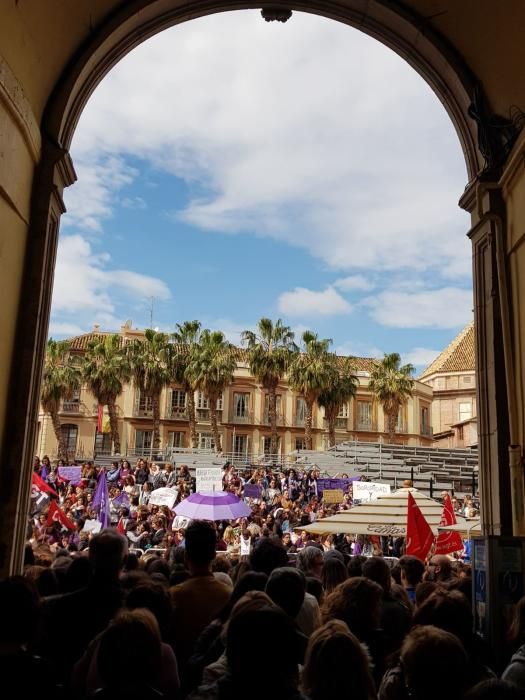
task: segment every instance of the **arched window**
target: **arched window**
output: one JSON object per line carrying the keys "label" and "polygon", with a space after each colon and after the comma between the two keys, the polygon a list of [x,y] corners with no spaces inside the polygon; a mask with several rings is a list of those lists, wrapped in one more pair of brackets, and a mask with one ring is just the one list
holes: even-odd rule
{"label": "arched window", "polygon": [[64,441],[66,450],[68,457],[74,458],[76,453],[78,436],[78,426],[74,424],[63,424],[61,427],[61,431]]}

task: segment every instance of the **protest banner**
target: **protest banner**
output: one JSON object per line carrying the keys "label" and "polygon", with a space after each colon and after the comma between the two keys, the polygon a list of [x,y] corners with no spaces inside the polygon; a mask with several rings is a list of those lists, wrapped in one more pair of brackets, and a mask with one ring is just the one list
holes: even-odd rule
{"label": "protest banner", "polygon": [[317,481],[317,492],[319,496],[326,490],[342,489],[344,493],[348,493],[350,486],[355,479],[359,479],[361,477],[355,477],[353,478],[319,478]]}
{"label": "protest banner", "polygon": [[373,482],[355,481],[353,484],[353,502],[359,501],[360,503],[374,501],[380,496],[388,495],[391,491],[390,485],[377,482]]}
{"label": "protest banner", "polygon": [[177,495],[177,491],[171,488],[163,487],[164,488],[159,488],[153,491],[152,492],[148,502],[151,505],[163,506],[163,505],[167,506],[170,510],[172,509],[176,499]]}
{"label": "protest banner", "polygon": [[260,485],[254,484],[244,484],[244,498],[253,498],[260,499],[262,491]]}
{"label": "protest banner", "polygon": [[65,480],[70,482],[74,485],[78,484],[81,479],[81,466],[70,465],[72,466],[62,466],[58,467],[58,472],[59,476]]}
{"label": "protest banner", "polygon": [[81,532],[89,532],[93,534],[97,534],[102,528],[102,524],[100,521],[92,519],[93,520],[86,520],[83,528]]}
{"label": "protest banner", "polygon": [[196,488],[197,492],[208,491],[223,491],[222,476],[222,469],[219,467],[206,468],[198,467],[196,470]]}
{"label": "protest banner", "polygon": [[323,503],[329,504],[327,503],[335,504],[343,502],[344,498],[344,493],[342,489],[325,489],[323,492]]}

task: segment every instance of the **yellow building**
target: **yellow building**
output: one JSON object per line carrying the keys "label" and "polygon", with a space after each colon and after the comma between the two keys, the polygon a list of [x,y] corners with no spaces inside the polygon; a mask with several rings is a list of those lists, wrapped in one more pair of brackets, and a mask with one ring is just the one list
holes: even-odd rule
{"label": "yellow building", "polygon": [[419,378],[420,381],[431,386],[433,390],[432,413],[432,422],[436,447],[466,447],[477,445],[478,441],[476,398],[475,343],[474,323],[470,322],[462,331],[423,372]]}
{"label": "yellow building", "polygon": [[[270,446],[270,426],[268,416],[268,395],[250,373],[244,351],[240,350],[238,363],[233,382],[216,405],[223,451],[228,454],[258,456],[268,453]],[[387,440],[383,410],[368,389],[369,379],[375,360],[370,358],[355,358],[355,369],[359,384],[356,396],[342,408],[336,424],[336,441],[353,440],[372,441]],[[87,458],[112,452],[109,432],[97,434],[98,407],[95,398],[83,386],[71,400],[63,401],[60,418],[70,458]],[[117,403],[122,454],[152,454],[152,402],[129,383]],[[400,410],[395,441],[410,445],[432,445],[432,429],[430,420],[432,404],[432,387],[416,380],[412,399]],[[186,393],[175,384],[164,389],[161,398],[161,452],[167,452],[190,447]],[[305,401],[283,381],[277,391],[277,420],[279,435],[279,452],[284,455],[304,447]],[[199,449],[214,449],[208,400],[199,392],[195,392]],[[40,410],[36,451],[38,455],[56,456],[57,444],[50,417]],[[328,443],[328,432],[322,409],[316,407],[313,418],[313,450],[324,450]],[[94,331],[71,339],[71,351],[82,355],[91,339],[109,335],[95,326]],[[141,337],[143,333],[125,325],[119,331],[124,342]]]}

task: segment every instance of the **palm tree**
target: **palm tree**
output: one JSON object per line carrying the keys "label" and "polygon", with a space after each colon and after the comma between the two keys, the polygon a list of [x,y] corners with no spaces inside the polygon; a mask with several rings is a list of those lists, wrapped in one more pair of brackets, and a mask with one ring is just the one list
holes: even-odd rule
{"label": "palm tree", "polygon": [[292,355],[297,349],[294,340],[294,334],[288,326],[284,326],[280,318],[275,324],[268,318],[262,318],[258,321],[256,333],[247,329],[241,335],[242,342],[247,343],[250,370],[252,374],[268,393],[268,415],[271,432],[270,453],[273,455],[277,453],[278,446],[277,417],[276,407],[277,401],[276,391],[279,384],[289,366]]}
{"label": "palm tree", "polygon": [[308,330],[302,334],[303,350],[294,357],[288,372],[288,381],[293,390],[301,394],[306,402],[305,432],[305,441],[306,449],[312,449],[312,429],[313,407],[319,396],[330,384],[333,374],[332,362],[330,358],[329,347],[332,342],[331,338],[319,340],[317,335]]}
{"label": "palm tree", "polygon": [[189,423],[191,447],[196,448],[198,438],[196,428],[196,415],[194,393],[195,387],[190,380],[187,370],[192,352],[199,344],[201,324],[197,319],[193,321],[186,321],[182,324],[176,324],[177,330],[171,335],[174,342],[183,347],[175,347],[173,350],[172,362],[173,380],[178,383],[184,388],[187,398],[187,408]]}
{"label": "palm tree", "polygon": [[369,387],[381,404],[386,417],[389,439],[392,440],[395,433],[396,425],[400,407],[405,404],[412,395],[414,382],[411,376],[415,369],[410,363],[400,367],[401,359],[398,353],[385,354],[382,361],[378,363],[371,373]]}
{"label": "palm tree", "polygon": [[317,399],[319,406],[323,407],[328,424],[329,445],[332,446],[336,445],[335,434],[336,420],[342,408],[349,400],[355,396],[359,382],[354,373],[352,362],[352,358],[341,358],[340,361],[335,354],[331,356],[333,365],[331,372],[331,381],[319,395]]}
{"label": "palm tree", "polygon": [[170,351],[168,335],[151,329],[146,329],[144,333],[144,339],[136,340],[127,347],[127,353],[134,382],[144,396],[151,399],[153,415],[153,449],[158,450],[160,446],[160,398],[163,388],[171,383]]}
{"label": "palm tree", "polygon": [[232,381],[236,366],[236,361],[231,344],[227,342],[223,333],[219,331],[211,331],[205,328],[200,335],[200,343],[192,348],[186,373],[189,380],[196,389],[201,391],[208,400],[209,404],[211,425],[216,451],[221,452],[221,442],[217,424],[216,405],[224,390]]}
{"label": "palm tree", "polygon": [[88,344],[87,350],[83,359],[82,370],[82,376],[84,381],[100,406],[107,405],[108,409],[112,443],[115,454],[120,454],[121,449],[116,407],[116,402],[123,390],[123,384],[130,380],[130,367],[128,358],[121,344],[119,334],[106,335],[102,340],[91,340]]}
{"label": "palm tree", "polygon": [[58,414],[61,402],[70,399],[75,391],[80,388],[81,383],[79,366],[70,353],[70,342],[65,340],[59,341],[48,339],[44,364],[41,391],[41,401],[44,412],[50,415],[58,446],[58,459],[67,460],[68,456],[64,437],[61,430],[60,420]]}

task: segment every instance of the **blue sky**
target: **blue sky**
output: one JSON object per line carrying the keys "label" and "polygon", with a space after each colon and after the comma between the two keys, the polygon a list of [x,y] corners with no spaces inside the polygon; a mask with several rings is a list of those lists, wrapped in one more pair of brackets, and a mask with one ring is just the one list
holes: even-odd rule
{"label": "blue sky", "polygon": [[467,215],[456,205],[467,178],[458,138],[441,104],[421,78],[392,51],[350,27],[298,12],[287,24],[265,23],[256,10],[221,14],[189,22],[155,36],[123,59],[98,87],[82,115],[71,150],[79,181],[65,193],[68,212],[62,220],[50,332],[56,338],[87,331],[96,323],[115,331],[128,318],[139,328],[148,326],[153,297],[153,325],[169,332],[177,322],[197,318],[207,327],[222,328],[233,342],[262,316],[281,317],[299,333],[307,327],[332,340],[338,352],[370,356],[396,350],[420,368],[432,359],[472,317],[471,262]]}

